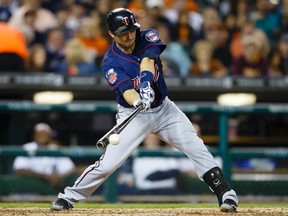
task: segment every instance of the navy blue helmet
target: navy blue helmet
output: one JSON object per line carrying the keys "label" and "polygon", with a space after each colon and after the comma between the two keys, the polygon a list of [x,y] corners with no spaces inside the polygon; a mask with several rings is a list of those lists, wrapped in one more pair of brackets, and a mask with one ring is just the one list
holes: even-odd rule
{"label": "navy blue helmet", "polygon": [[114,34],[122,34],[140,28],[140,24],[137,23],[134,15],[131,11],[125,8],[119,8],[112,10],[107,16],[107,24],[108,30]]}

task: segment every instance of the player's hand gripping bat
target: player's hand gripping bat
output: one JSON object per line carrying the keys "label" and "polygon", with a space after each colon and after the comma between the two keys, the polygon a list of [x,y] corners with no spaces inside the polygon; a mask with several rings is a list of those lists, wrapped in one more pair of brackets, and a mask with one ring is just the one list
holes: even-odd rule
{"label": "player's hand gripping bat", "polygon": [[122,122],[118,125],[116,125],[101,138],[97,141],[96,146],[98,149],[102,149],[106,148],[106,147],[109,143],[109,139],[110,135],[115,134],[119,134],[129,123],[143,108],[143,106],[142,104],[136,108],[135,111]]}

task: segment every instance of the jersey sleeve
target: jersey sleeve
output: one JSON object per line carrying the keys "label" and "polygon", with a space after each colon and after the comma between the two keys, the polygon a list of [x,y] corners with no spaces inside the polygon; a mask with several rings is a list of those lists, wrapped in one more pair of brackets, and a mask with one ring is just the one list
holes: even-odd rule
{"label": "jersey sleeve", "polygon": [[133,89],[134,87],[129,76],[123,71],[120,69],[116,67],[107,68],[103,67],[103,70],[104,76],[109,85],[111,89],[117,93],[122,95],[125,91],[129,89]]}
{"label": "jersey sleeve", "polygon": [[166,45],[161,39],[157,31],[153,29],[149,29],[151,30],[144,31],[141,40],[142,38],[143,46],[143,52],[141,56],[141,60],[142,59],[145,57],[151,58],[154,59],[158,58],[163,51],[165,50],[166,46]]}

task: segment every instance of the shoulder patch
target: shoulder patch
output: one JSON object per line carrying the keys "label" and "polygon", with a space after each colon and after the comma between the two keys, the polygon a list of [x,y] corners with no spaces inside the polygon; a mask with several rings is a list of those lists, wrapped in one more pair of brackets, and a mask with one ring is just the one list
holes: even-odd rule
{"label": "shoulder patch", "polygon": [[160,40],[160,38],[157,32],[153,31],[148,31],[145,35],[146,40],[150,42],[156,42]]}
{"label": "shoulder patch", "polygon": [[112,67],[111,69],[110,69],[106,72],[105,76],[107,80],[110,84],[114,84],[116,82],[117,78],[117,74]]}

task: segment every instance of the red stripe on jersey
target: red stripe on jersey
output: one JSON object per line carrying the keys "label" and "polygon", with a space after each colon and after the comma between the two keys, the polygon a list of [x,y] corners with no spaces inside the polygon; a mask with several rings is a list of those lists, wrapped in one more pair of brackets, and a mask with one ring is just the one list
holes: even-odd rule
{"label": "red stripe on jersey", "polygon": [[127,80],[130,80],[130,78],[125,78],[127,79],[124,79],[120,81],[116,84],[113,86],[112,90],[114,90],[122,83]]}
{"label": "red stripe on jersey", "polygon": [[126,60],[135,64],[140,65],[140,63],[136,61],[132,60],[129,59],[120,55],[114,50],[114,45],[112,49],[112,50],[114,54],[118,56],[118,57]]}

